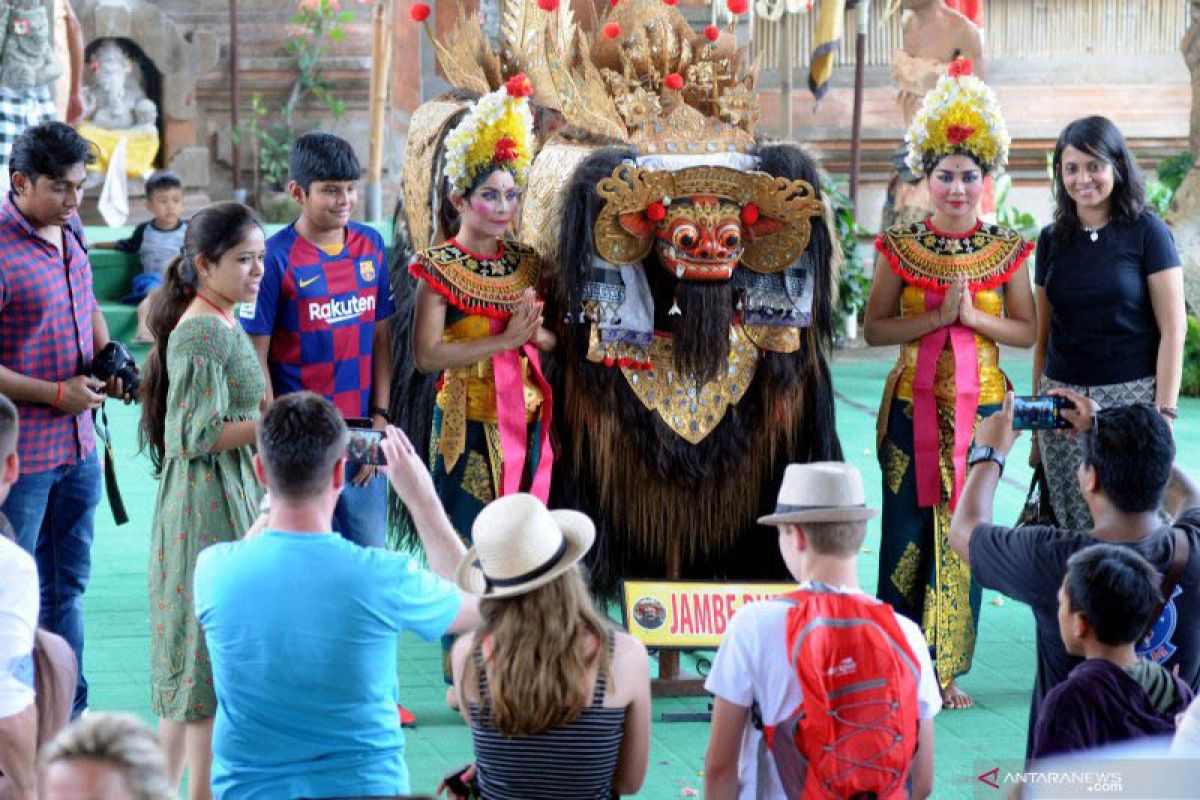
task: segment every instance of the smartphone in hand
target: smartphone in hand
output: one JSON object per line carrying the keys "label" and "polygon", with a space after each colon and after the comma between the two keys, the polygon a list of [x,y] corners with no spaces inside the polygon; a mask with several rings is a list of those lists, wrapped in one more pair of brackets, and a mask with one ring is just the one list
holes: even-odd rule
{"label": "smartphone in hand", "polygon": [[[1065,410],[1074,410],[1074,404],[1065,398],[1055,395],[1040,395],[1036,396],[1014,396],[1013,417],[1013,430],[1041,430],[1070,429],[1073,425],[1061,414]],[[985,418],[1002,410],[1002,404],[979,405],[977,412],[979,417]]]}

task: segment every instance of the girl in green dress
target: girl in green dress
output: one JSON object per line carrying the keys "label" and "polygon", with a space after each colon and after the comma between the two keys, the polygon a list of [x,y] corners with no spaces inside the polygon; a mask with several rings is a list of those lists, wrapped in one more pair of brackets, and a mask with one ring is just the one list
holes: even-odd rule
{"label": "girl in green dress", "polygon": [[148,357],[141,392],[140,441],[149,452],[160,482],[153,523],[149,575],[153,711],[158,717],[174,785],[178,788],[186,765],[189,771],[189,799],[210,798],[211,734],[217,704],[203,631],[194,614],[192,595],[193,572],[199,552],[211,544],[240,538],[256,517],[261,490],[253,469],[251,447],[266,386],[256,353],[235,318],[238,303],[255,301],[264,267],[265,241],[260,222],[250,209],[235,203],[219,203],[199,211],[190,222],[181,256],[170,265],[150,312],[149,325],[156,344]]}

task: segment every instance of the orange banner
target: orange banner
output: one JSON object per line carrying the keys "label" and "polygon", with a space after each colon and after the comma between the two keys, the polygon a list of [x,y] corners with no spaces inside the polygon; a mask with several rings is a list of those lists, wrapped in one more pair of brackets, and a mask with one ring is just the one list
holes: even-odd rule
{"label": "orange banner", "polygon": [[796,584],[751,582],[743,583],[626,581],[623,585],[623,616],[626,630],[649,648],[716,649],[735,613],[745,605],[794,591]]}

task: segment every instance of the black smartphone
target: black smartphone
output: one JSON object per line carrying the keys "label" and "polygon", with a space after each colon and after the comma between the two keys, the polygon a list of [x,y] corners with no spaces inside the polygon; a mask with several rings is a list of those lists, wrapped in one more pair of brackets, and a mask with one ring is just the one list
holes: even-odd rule
{"label": "black smartphone", "polygon": [[[1074,404],[1068,399],[1055,395],[1041,395],[1037,396],[1014,396],[1013,430],[1041,430],[1068,429],[1072,427],[1070,422],[1062,415],[1062,411],[1075,409]],[[1002,404],[979,405],[977,412],[979,417],[985,418],[1002,410]]]}
{"label": "black smartphone", "polygon": [[371,420],[360,418],[347,418],[346,422],[349,434],[346,449],[347,459],[364,464],[378,466],[386,465],[386,460],[380,445],[384,434],[383,430],[373,430]]}
{"label": "black smartphone", "polygon": [[472,764],[467,764],[460,768],[449,773],[444,776],[443,781],[447,789],[455,795],[460,797],[473,798],[477,796],[474,783],[468,783],[464,778],[464,774],[471,768]]}

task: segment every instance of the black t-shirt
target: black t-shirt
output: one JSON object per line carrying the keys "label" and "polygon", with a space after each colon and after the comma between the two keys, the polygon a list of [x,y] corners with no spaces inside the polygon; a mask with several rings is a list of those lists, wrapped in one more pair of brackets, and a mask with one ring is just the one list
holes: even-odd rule
{"label": "black t-shirt", "polygon": [[1092,386],[1127,382],[1155,375],[1159,333],[1151,304],[1147,276],[1182,264],[1171,233],[1158,215],[1146,210],[1132,223],[1114,221],[1099,230],[1095,243],[1083,230],[1076,230],[1061,248],[1056,246],[1051,225],[1043,229],[1037,243],[1034,282],[1045,289],[1053,309],[1044,374],[1057,381]]}
{"label": "black t-shirt", "polygon": [[[1033,733],[1042,701],[1050,689],[1062,682],[1082,659],[1068,654],[1060,637],[1057,616],[1057,593],[1066,572],[1066,562],[1076,551],[1101,542],[1088,531],[1073,531],[1041,526],[1014,528],[981,524],[975,529],[970,541],[970,569],[980,584],[1030,606],[1036,622],[1037,668],[1028,728],[1027,754],[1031,751]],[[1194,690],[1200,687],[1200,508],[1191,509],[1180,515],[1173,525],[1183,530],[1191,546],[1188,563],[1171,599],[1147,640],[1138,644],[1138,654],[1171,669],[1178,665],[1180,678]],[[1137,542],[1127,543],[1162,573],[1168,568],[1173,555],[1174,535],[1168,525]]]}

